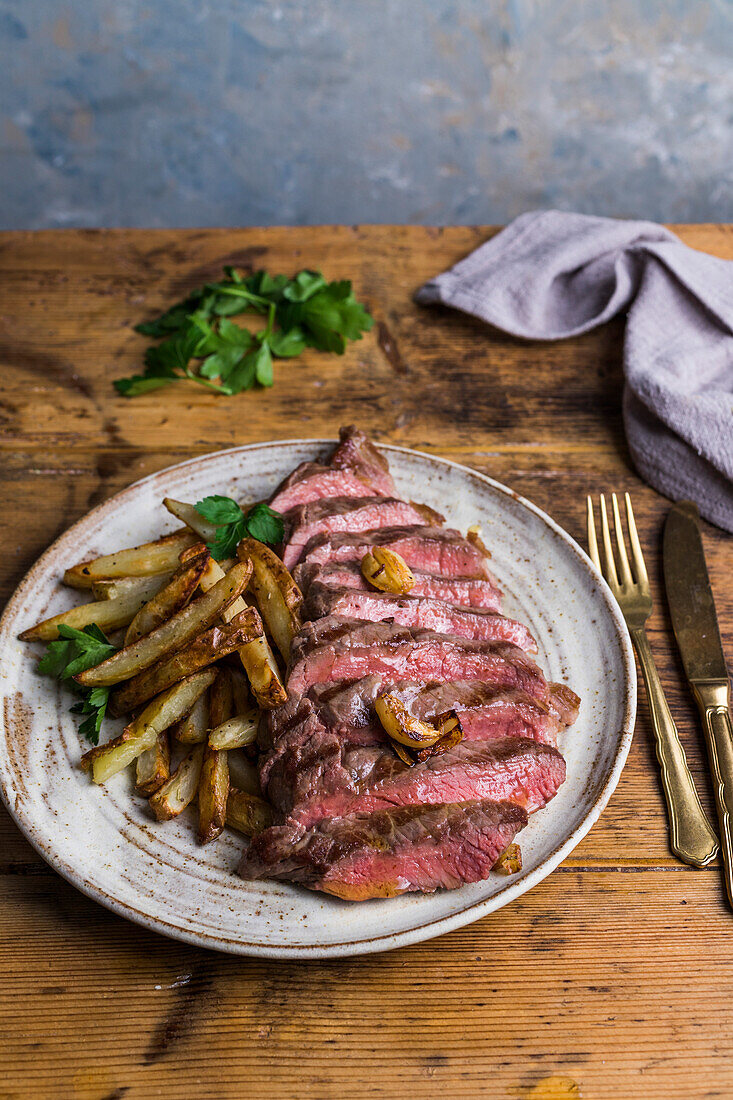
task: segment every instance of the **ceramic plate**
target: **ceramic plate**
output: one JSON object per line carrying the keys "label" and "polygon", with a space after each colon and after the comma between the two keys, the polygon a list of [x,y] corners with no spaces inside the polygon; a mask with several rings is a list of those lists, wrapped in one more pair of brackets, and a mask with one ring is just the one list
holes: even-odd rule
{"label": "ceramic plate", "polygon": [[429,503],[461,530],[478,521],[492,553],[492,566],[506,592],[505,611],[527,623],[538,642],[540,664],[549,678],[566,682],[583,697],[579,720],[560,743],[567,762],[567,780],[549,806],[535,815],[521,835],[524,869],[510,879],[498,875],[458,890],[353,904],[283,884],[242,882],[234,872],[244,839],[228,832],[204,849],[197,846],[190,810],[172,823],[154,823],[133,791],[131,768],[99,788],[77,767],[83,748],[66,695],[50,680],[37,675],[30,648],[16,639],[19,630],[78,601],[78,595],[58,584],[64,569],[78,560],[144,542],[176,526],[159,502],[164,495],[192,501],[213,492],[248,500],[264,499],[298,463],[328,453],[328,441],[288,441],[242,447],[194,459],[143,479],[85,516],[47,550],[17,589],[0,622],[0,696],[4,697],[0,733],[0,784],[5,804],[26,837],[53,868],[86,894],[124,916],[167,935],[202,946],[245,955],[306,958],[351,955],[388,949],[433,937],[483,917],[518,897],[552,872],[593,826],[616,786],[631,743],[636,697],[635,668],[627,630],[608,588],[575,542],[535,506],[483,475],[453,463],[397,447],[385,447],[400,495]]}

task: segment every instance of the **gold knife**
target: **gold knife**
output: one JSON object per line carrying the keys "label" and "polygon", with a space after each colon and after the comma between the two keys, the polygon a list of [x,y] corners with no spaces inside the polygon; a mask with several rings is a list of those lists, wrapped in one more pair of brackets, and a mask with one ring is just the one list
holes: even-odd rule
{"label": "gold knife", "polygon": [[673,627],[688,680],[701,713],[714,784],[724,862],[724,878],[729,902],[733,907],[733,728],[731,724],[729,675],[723,651],[714,602],[704,555],[696,504],[683,500],[669,511],[664,530],[663,561],[667,595]]}

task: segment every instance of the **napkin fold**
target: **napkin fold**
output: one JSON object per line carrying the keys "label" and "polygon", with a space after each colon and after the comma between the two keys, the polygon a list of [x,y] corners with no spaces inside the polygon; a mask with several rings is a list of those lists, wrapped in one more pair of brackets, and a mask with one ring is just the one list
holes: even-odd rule
{"label": "napkin fold", "polygon": [[554,211],[525,213],[450,270],[427,282],[415,295],[420,304],[439,302],[470,313],[515,336],[550,341],[582,333],[625,311],[623,418],[631,456],[641,476],[667,497],[693,499],[707,520],[733,532],[733,263],[691,249],[670,231],[655,223],[620,220]]}

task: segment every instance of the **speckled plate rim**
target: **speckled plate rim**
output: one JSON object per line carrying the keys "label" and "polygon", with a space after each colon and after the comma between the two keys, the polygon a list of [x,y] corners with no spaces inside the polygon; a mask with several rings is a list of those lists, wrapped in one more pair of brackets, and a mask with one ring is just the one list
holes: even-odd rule
{"label": "speckled plate rim", "polygon": [[[585,837],[602,813],[618,783],[632,743],[636,712],[637,681],[635,661],[628,629],[610,589],[585,552],[565,530],[535,504],[493,478],[464,465],[428,453],[392,444],[378,443],[381,450],[414,456],[437,465],[451,468],[509,498],[539,518],[567,547],[592,579],[605,610],[616,631],[623,662],[623,728],[617,732],[617,746],[607,778],[581,822],[529,873],[516,882],[509,882],[489,898],[472,903],[448,916],[421,922],[410,929],[373,938],[320,945],[277,946],[195,932],[147,914],[107,894],[58,855],[37,832],[30,816],[15,806],[4,768],[0,768],[0,798],[21,832],[47,864],[81,892],[113,912],[150,930],[187,943],[232,954],[279,959],[313,959],[350,956],[390,950],[430,939],[479,920],[521,896],[549,875]],[[333,447],[335,440],[301,438],[248,444],[200,455],[145,476],[90,511],[53,541],[20,582],[0,617],[0,652],[12,620],[28,594],[34,589],[36,579],[61,543],[77,535],[82,537],[88,523],[101,519],[142,486],[187,467],[201,465],[229,454],[233,458],[252,452],[291,446]],[[0,716],[0,730],[8,737],[4,716]]]}

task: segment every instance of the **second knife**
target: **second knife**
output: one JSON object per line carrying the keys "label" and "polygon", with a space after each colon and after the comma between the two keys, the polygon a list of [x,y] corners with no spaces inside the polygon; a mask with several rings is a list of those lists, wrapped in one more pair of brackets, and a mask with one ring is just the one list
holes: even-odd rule
{"label": "second knife", "polygon": [[672,624],[686,673],[701,714],[714,784],[724,862],[724,878],[729,901],[733,907],[733,729],[731,725],[729,680],[699,528],[697,506],[691,502],[680,502],[670,510],[665,525],[663,547],[664,574]]}

